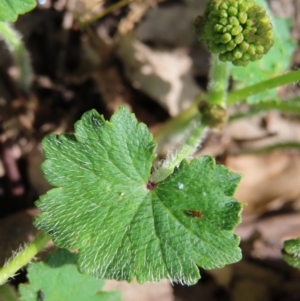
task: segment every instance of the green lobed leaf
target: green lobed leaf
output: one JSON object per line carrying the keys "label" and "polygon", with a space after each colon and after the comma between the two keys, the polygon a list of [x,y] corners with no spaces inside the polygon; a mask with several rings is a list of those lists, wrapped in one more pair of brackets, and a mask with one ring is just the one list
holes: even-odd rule
{"label": "green lobed leaf", "polygon": [[80,121],[75,124],[75,135],[51,135],[43,141],[46,160],[42,167],[48,182],[56,187],[40,198],[36,205],[44,212],[35,221],[37,227],[52,235],[55,243],[61,247],[79,250],[78,262],[80,271],[102,278],[131,281],[135,276],[140,283],[147,281],[157,281],[164,278],[189,284],[195,283],[199,278],[198,266],[208,269],[220,267],[240,260],[239,238],[232,231],[240,221],[241,205],[232,196],[241,177],[222,166],[216,165],[213,159],[207,156],[195,159],[191,162],[183,161],[174,173],[158,184],[149,182],[154,154],[155,144],[145,124],[138,124],[136,118],[124,108],[120,108],[112,117],[110,121],[106,121],[94,110],[85,113]]}
{"label": "green lobed leaf", "polygon": [[31,263],[28,268],[27,278],[29,279],[30,284],[20,284],[19,289],[21,296],[20,301],[41,301],[45,300],[50,301],[81,301],[85,300],[94,301],[122,301],[120,292],[108,292],[100,291],[106,281],[94,278],[88,275],[84,275],[78,272],[76,265],[76,255],[64,249],[58,249],[57,251],[49,256],[45,262]]}
{"label": "green lobed leaf", "polygon": [[282,252],[283,257],[286,262],[290,265],[296,268],[300,269],[300,238],[296,238],[298,239],[293,239],[285,241],[284,244],[284,248]]}
{"label": "green lobed leaf", "polygon": [[[296,43],[290,38],[290,29],[291,23],[289,19],[274,18],[273,21],[275,29],[274,32],[274,44],[270,51],[260,60],[255,62],[250,62],[248,66],[244,68],[233,66],[231,70],[231,74],[236,83],[236,88],[243,88],[263,81],[274,77],[280,75],[289,68],[291,61],[291,57],[296,48]],[[252,104],[267,100],[277,99],[277,89],[273,89],[252,96],[247,99],[248,104]],[[263,2],[258,4],[263,5]]]}
{"label": "green lobed leaf", "polygon": [[0,22],[12,22],[16,21],[19,14],[23,14],[35,8],[37,3],[36,0],[0,0]]}

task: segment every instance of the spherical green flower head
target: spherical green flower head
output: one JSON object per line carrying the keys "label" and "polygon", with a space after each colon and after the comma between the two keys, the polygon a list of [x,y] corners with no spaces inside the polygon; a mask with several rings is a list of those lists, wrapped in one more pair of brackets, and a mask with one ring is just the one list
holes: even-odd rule
{"label": "spherical green flower head", "polygon": [[210,0],[207,5],[203,18],[198,17],[194,23],[197,36],[201,40],[205,40],[210,51],[219,55],[220,61],[231,61],[234,65],[241,66],[246,66],[251,61],[260,60],[262,56],[268,52],[274,43],[273,36],[273,29],[272,24],[265,10],[259,6],[252,0]]}

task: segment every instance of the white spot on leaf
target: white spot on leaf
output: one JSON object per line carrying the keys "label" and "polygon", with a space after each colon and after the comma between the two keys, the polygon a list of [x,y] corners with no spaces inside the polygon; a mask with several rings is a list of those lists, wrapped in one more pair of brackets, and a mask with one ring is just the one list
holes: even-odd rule
{"label": "white spot on leaf", "polygon": [[178,183],[178,187],[181,191],[184,187],[184,184],[182,183]]}

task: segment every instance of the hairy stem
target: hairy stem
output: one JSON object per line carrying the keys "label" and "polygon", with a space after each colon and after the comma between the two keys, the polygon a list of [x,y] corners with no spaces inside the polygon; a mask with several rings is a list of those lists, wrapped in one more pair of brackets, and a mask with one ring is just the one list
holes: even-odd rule
{"label": "hairy stem", "polygon": [[245,149],[235,152],[234,155],[251,154],[260,154],[269,153],[273,151],[279,150],[283,150],[294,149],[300,150],[300,143],[296,141],[289,141],[291,142],[276,143],[278,144],[269,145],[264,147],[258,148],[249,149]]}
{"label": "hairy stem", "polygon": [[14,276],[18,270],[19,270],[31,261],[37,254],[40,251],[44,248],[48,241],[50,241],[51,237],[51,236],[45,233],[41,232],[34,240],[33,242],[28,245],[21,251],[15,256],[8,261],[4,266],[4,267],[0,269],[0,285],[4,284],[9,278]]}
{"label": "hairy stem", "polygon": [[227,100],[227,104],[231,105],[237,102],[245,100],[248,97],[268,90],[274,88],[289,84],[296,83],[300,81],[300,69],[296,71],[292,71],[288,73],[259,83],[236,91],[234,91],[228,94]]}
{"label": "hairy stem", "polygon": [[288,112],[298,114],[300,114],[300,101],[297,102],[293,101],[291,102],[287,100],[288,101],[281,101],[265,102],[261,102],[254,106],[254,108],[262,110],[277,110],[283,112]]}
{"label": "hairy stem", "polygon": [[207,125],[200,121],[200,114],[198,114],[198,121],[195,121],[191,126],[190,131],[187,136],[188,138],[182,142],[182,144],[180,148],[174,152],[168,154],[168,155],[164,162],[152,173],[150,181],[156,183],[161,182],[171,174],[172,174],[175,168],[178,167],[183,159],[187,159],[192,156],[203,139],[206,133]]}
{"label": "hairy stem", "polygon": [[224,108],[226,103],[225,104],[226,99],[229,80],[230,70],[230,66],[228,62],[221,62],[216,54],[211,54],[211,63],[209,75],[208,93],[208,97],[207,102],[211,104],[219,105]]}
{"label": "hairy stem", "polygon": [[262,111],[266,111],[275,110],[286,113],[299,114],[300,116],[300,99],[299,97],[288,100],[280,101],[261,102],[249,107],[249,110],[246,112],[239,113],[232,115],[229,117],[229,121],[233,121],[238,119],[250,117]]}
{"label": "hairy stem", "polygon": [[[153,134],[153,137],[155,141],[159,144],[160,142],[165,141],[172,136],[182,133],[189,125],[191,121],[196,119],[199,114],[197,107],[199,101],[195,99],[195,102],[188,108],[182,111],[181,113],[165,122],[158,131]],[[197,99],[202,99],[202,96],[198,96]]]}

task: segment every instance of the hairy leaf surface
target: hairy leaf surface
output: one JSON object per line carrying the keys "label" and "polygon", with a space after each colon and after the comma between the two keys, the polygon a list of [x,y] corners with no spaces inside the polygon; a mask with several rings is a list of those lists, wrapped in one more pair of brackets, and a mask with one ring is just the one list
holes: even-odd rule
{"label": "hairy leaf surface", "polygon": [[165,278],[175,281],[192,284],[200,278],[198,266],[208,269],[220,267],[240,260],[239,238],[232,231],[240,221],[241,205],[232,196],[241,177],[222,166],[216,165],[213,159],[207,156],[195,159],[190,162],[184,161],[169,177],[158,183],[149,182],[154,154],[155,144],[146,126],[138,123],[134,115],[129,113],[127,109],[122,108],[107,122],[95,111],[86,112],[80,121],[75,124],[75,135],[52,135],[46,138],[43,143],[46,157],[43,170],[49,183],[56,187],[40,198],[37,204],[43,213],[36,220],[36,226],[52,235],[55,243],[60,247],[79,250],[78,264],[81,271],[101,278],[131,281],[135,276],[139,282],[156,281]]}
{"label": "hairy leaf surface", "polygon": [[286,240],[284,243],[284,249],[283,247],[282,253],[283,257],[288,264],[296,268],[300,269],[300,238],[298,238],[294,239]]}

